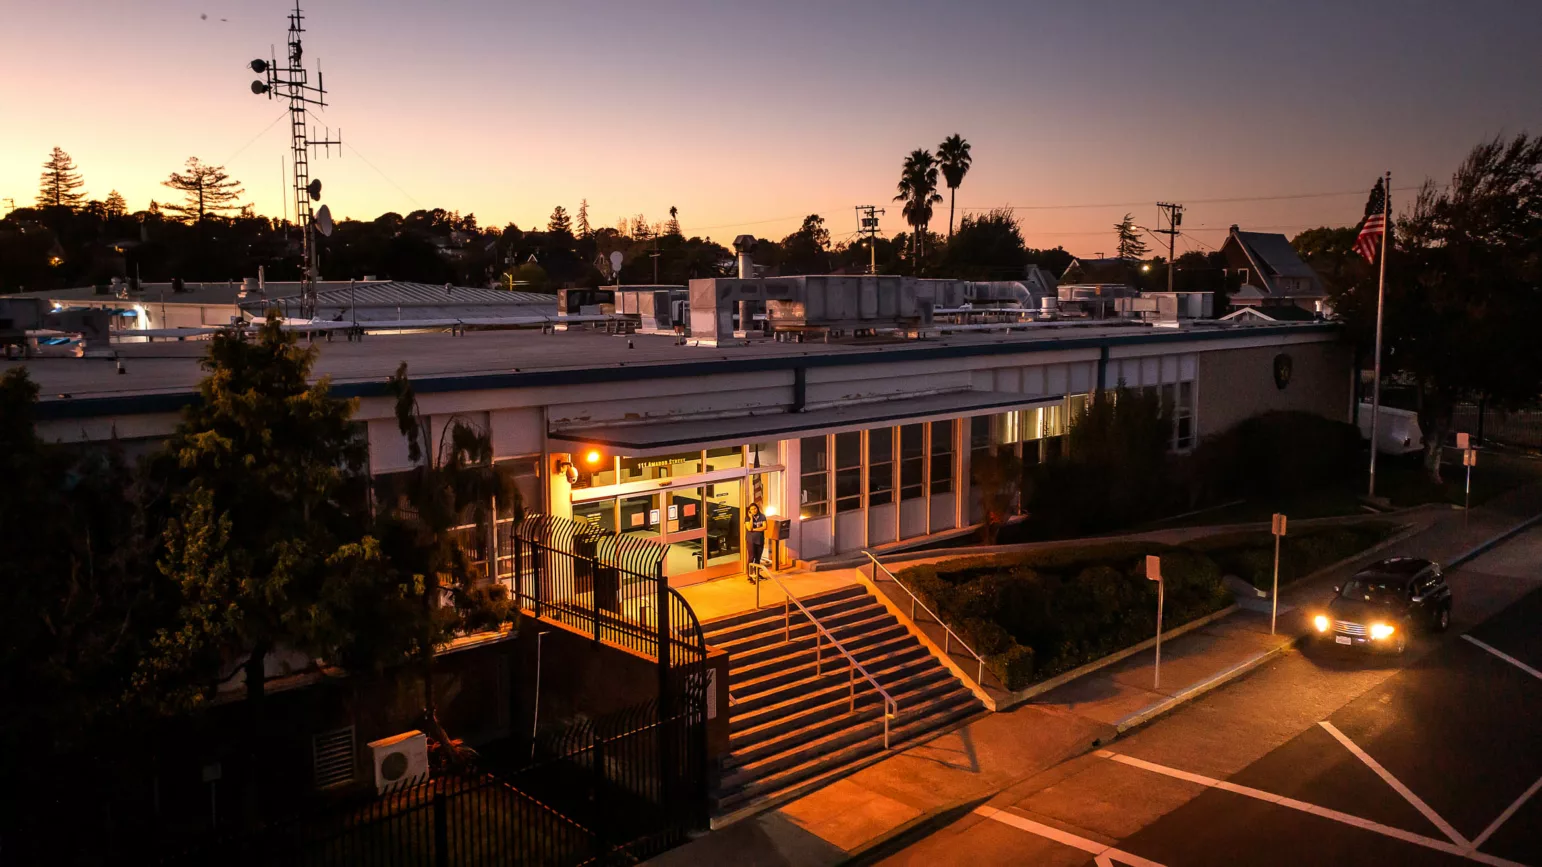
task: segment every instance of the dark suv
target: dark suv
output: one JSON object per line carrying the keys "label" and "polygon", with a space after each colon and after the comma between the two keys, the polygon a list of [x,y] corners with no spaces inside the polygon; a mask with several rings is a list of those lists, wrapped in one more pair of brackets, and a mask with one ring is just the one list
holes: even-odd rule
{"label": "dark suv", "polygon": [[1444,580],[1439,565],[1426,559],[1402,557],[1384,560],[1358,572],[1341,587],[1335,587],[1335,596],[1311,620],[1316,633],[1324,641],[1331,640],[1336,644],[1402,653],[1406,649],[1409,632],[1417,627],[1443,631],[1449,626],[1452,601],[1451,590]]}

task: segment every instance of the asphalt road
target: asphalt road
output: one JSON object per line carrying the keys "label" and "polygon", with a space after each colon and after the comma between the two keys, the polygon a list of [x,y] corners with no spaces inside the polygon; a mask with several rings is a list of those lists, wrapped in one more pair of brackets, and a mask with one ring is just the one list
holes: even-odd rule
{"label": "asphalt road", "polygon": [[1376,656],[1328,645],[1307,645],[1135,733],[1011,788],[985,803],[964,805],[952,821],[885,860],[891,864],[1182,865],[1542,864],[1542,532],[1539,528],[1448,574],[1454,592],[1453,627],[1444,635],[1420,635],[1403,657]]}

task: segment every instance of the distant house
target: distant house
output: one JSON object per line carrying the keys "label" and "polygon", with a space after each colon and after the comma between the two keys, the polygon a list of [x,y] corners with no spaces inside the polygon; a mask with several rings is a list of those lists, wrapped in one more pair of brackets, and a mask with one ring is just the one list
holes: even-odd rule
{"label": "distant house", "polygon": [[1295,306],[1307,311],[1315,311],[1326,296],[1321,280],[1312,268],[1303,261],[1283,234],[1240,231],[1238,226],[1232,224],[1228,237],[1221,248],[1227,276],[1236,280],[1240,287],[1230,295],[1229,301],[1231,308],[1254,307]]}
{"label": "distant house", "polygon": [[1318,319],[1317,314],[1294,304],[1274,304],[1265,306],[1242,306],[1221,317],[1220,320],[1246,323],[1291,322],[1309,322]]}

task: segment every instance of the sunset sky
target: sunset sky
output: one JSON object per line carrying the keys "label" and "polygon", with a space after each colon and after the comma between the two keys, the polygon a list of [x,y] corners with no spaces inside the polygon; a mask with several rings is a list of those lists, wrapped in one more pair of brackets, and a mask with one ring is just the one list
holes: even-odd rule
{"label": "sunset sky", "polygon": [[[335,215],[362,218],[430,206],[475,213],[483,225],[542,225],[556,203],[574,211],[585,196],[597,227],[638,212],[660,221],[674,204],[685,232],[727,241],[743,231],[779,239],[809,213],[822,213],[838,241],[855,230],[854,204],[886,205],[885,233],[902,229],[893,189],[904,154],[958,132],[974,145],[975,166],[957,195],[960,209],[1018,205],[1029,246],[1063,245],[1078,255],[1112,251],[1112,224],[1127,211],[1153,226],[1157,199],[1189,203],[1186,244],[1217,244],[1229,224],[1283,232],[1356,222],[1377,174],[1391,169],[1395,188],[1448,177],[1462,155],[1482,137],[1542,129],[1542,2],[1458,2],[1007,2],[593,2],[314,0],[307,5],[306,65],[319,59],[333,104],[317,116],[342,132],[346,148],[311,163]],[[284,104],[251,95],[248,60],[283,51],[287,7],[283,0],[51,0],[47,3],[0,0],[5,26],[0,55],[0,198],[31,204],[43,160],[55,144],[72,154],[94,199],[119,189],[133,210],[174,195],[158,183],[191,156],[226,165],[261,213],[279,215],[287,137]],[[946,232],[946,203],[932,226]]]}

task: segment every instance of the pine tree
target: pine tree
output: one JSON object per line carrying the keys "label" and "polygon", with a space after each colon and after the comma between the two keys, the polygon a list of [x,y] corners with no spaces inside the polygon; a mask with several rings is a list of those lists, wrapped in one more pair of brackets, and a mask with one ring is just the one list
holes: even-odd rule
{"label": "pine tree", "polygon": [[678,236],[682,235],[681,228],[677,218],[677,207],[671,206],[669,210],[670,217],[665,227],[665,234],[669,235]]}
{"label": "pine tree", "polygon": [[571,221],[564,207],[558,204],[554,209],[549,219],[547,231],[554,234],[565,235],[571,235]]}
{"label": "pine tree", "polygon": [[186,203],[182,205],[164,204],[164,210],[200,222],[206,215],[218,215],[226,211],[239,211],[242,207],[238,200],[245,193],[239,182],[231,179],[222,166],[214,166],[201,163],[197,157],[190,157],[186,163],[187,173],[173,173],[162,185],[184,193]]}
{"label": "pine tree", "polygon": [[109,194],[105,202],[105,207],[106,213],[109,218],[121,217],[127,213],[126,202],[123,196],[116,190],[112,190]]}
{"label": "pine tree", "polygon": [[1140,260],[1148,253],[1148,247],[1141,238],[1133,222],[1132,214],[1126,214],[1125,218],[1114,227],[1118,235],[1116,257],[1125,259]]}
{"label": "pine tree", "polygon": [[594,234],[589,220],[588,213],[587,199],[581,199],[580,206],[577,213],[577,224],[576,226],[578,237],[583,238],[587,238]]}
{"label": "pine tree", "polygon": [[54,147],[49,158],[43,165],[37,202],[40,207],[67,207],[73,209],[79,208],[85,202],[85,194],[80,191],[83,186],[82,178],[70,155],[58,147]]}

